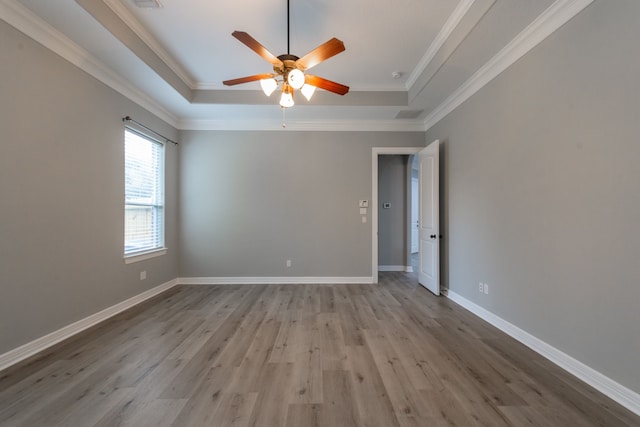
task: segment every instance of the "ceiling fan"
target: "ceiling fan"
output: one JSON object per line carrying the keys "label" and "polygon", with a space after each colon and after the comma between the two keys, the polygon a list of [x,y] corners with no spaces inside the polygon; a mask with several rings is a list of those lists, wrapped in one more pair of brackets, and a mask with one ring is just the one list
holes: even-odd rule
{"label": "ceiling fan", "polygon": [[279,78],[282,83],[282,95],[279,103],[284,109],[294,105],[293,95],[295,90],[300,90],[307,100],[310,100],[316,88],[323,89],[336,94],[343,95],[349,91],[349,87],[314,75],[305,74],[305,71],[345,50],[344,43],[336,38],[333,38],[301,57],[290,55],[289,0],[287,0],[287,54],[283,54],[276,57],[261,44],[246,32],[234,31],[231,35],[251,49],[273,66],[273,73],[265,73],[229,80],[223,81],[224,85],[231,86],[256,81],[260,81],[263,90],[268,97],[278,86]]}

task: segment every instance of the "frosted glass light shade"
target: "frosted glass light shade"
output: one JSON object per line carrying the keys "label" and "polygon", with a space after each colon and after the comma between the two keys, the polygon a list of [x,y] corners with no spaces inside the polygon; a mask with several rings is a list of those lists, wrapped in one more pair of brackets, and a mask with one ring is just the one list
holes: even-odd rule
{"label": "frosted glass light shade", "polygon": [[309,102],[314,93],[316,89],[316,87],[308,84],[306,84],[302,86],[301,91],[302,93]]}
{"label": "frosted glass light shade", "polygon": [[280,101],[280,105],[284,108],[288,108],[293,106],[294,104],[293,96],[291,91],[286,89],[282,92],[282,95]]}
{"label": "frosted glass light shade", "polygon": [[274,92],[277,87],[277,82],[276,80],[272,78],[267,78],[269,79],[261,79],[260,82],[261,87],[264,93],[268,96],[269,96]]}
{"label": "frosted glass light shade", "polygon": [[299,89],[303,86],[305,82],[305,78],[304,74],[301,70],[297,69],[294,69],[289,72],[287,77],[287,81],[290,86],[295,89]]}

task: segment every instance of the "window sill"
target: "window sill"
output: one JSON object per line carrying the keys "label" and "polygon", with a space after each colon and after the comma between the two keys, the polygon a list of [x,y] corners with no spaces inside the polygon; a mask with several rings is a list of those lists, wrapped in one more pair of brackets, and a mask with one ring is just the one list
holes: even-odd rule
{"label": "window sill", "polygon": [[145,252],[136,253],[125,255],[124,260],[125,264],[130,264],[142,261],[164,255],[167,253],[167,248],[160,248]]}

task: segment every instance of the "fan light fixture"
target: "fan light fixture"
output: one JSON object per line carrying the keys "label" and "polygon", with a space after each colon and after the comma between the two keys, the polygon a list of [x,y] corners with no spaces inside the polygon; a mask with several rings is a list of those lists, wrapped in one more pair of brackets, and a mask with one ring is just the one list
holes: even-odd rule
{"label": "fan light fixture", "polygon": [[349,87],[314,75],[304,74],[308,69],[344,51],[345,47],[343,42],[335,38],[331,39],[313,50],[302,57],[290,54],[290,37],[289,0],[287,0],[287,54],[283,54],[276,57],[249,34],[241,31],[234,31],[231,35],[241,42],[267,61],[273,65],[273,73],[265,73],[223,81],[224,85],[231,86],[255,81],[259,81],[264,94],[269,96],[277,89],[279,84],[282,83],[282,92],[279,104],[284,108],[289,108],[295,104],[293,98],[294,90],[299,90],[309,101],[317,88],[322,89],[340,95],[344,95],[349,92]]}
{"label": "fan light fixture", "polygon": [[276,89],[278,84],[276,80],[273,78],[267,78],[269,79],[264,79],[260,80],[260,84],[263,91],[266,95],[266,96],[270,96],[275,90]]}
{"label": "fan light fixture", "polygon": [[293,98],[293,88],[287,84],[285,83],[284,83],[281,97],[280,102],[281,107],[286,108],[292,107],[295,104]]}
{"label": "fan light fixture", "polygon": [[308,102],[309,101],[310,101],[316,89],[316,87],[308,84],[304,84],[306,85],[303,85],[301,89],[300,88],[302,94],[304,95]]}
{"label": "fan light fixture", "polygon": [[[283,95],[281,98],[280,105],[285,108],[287,108],[294,105],[293,98],[293,89],[299,89],[305,98],[310,101],[317,87],[303,83],[300,87],[296,87],[299,85],[295,78],[288,78],[288,82],[287,86],[291,87],[291,91],[286,91],[287,97],[287,100],[283,100],[285,95],[284,84],[283,85]],[[266,96],[270,96],[278,87],[278,83],[276,79],[272,78],[269,78],[260,80],[261,87]],[[296,69],[301,74],[303,73]],[[291,101],[288,100],[291,97]]]}
{"label": "fan light fixture", "polygon": [[301,70],[297,69],[293,69],[288,73],[287,80],[288,84],[295,89],[300,89],[305,83],[305,79],[304,74]]}

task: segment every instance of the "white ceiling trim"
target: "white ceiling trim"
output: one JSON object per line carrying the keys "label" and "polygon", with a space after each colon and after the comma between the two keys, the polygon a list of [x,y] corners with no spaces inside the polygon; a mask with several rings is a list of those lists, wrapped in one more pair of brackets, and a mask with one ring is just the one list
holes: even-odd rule
{"label": "white ceiling trim", "polygon": [[425,130],[423,123],[415,120],[384,120],[338,121],[327,121],[323,120],[313,121],[285,121],[286,125],[284,128],[281,121],[273,120],[193,120],[179,120],[177,128],[183,130],[221,130],[244,131],[339,131],[413,132],[424,132]]}
{"label": "white ceiling trim", "polygon": [[[469,79],[457,89],[422,121],[404,120],[375,120],[287,123],[288,130],[333,131],[425,131],[433,126],[542,41],[593,2],[595,0],[557,0]],[[15,0],[0,0],[0,18],[44,46],[157,116],[178,129],[209,130],[282,130],[281,124],[270,121],[187,120],[178,118],[146,94],[139,90],[85,50]],[[463,0],[457,9],[460,18],[464,16],[461,5],[470,6],[474,0]],[[453,23],[451,16],[447,23]]]}
{"label": "white ceiling trim", "polygon": [[179,119],[150,97],[129,83],[107,66],[36,15],[26,7],[14,0],[1,0],[0,5],[0,18],[18,30],[95,78],[175,127]]}
{"label": "white ceiling trim", "polygon": [[429,129],[459,106],[519,59],[567,22],[591,4],[595,0],[557,0],[484,65],[425,118],[424,122],[425,130]]}
{"label": "white ceiling trim", "polygon": [[445,23],[429,47],[424,55],[419,62],[416,67],[407,79],[406,88],[408,91],[415,84],[417,80],[434,58],[437,53],[466,14],[474,3],[476,0],[462,0],[454,10]]}
{"label": "white ceiling trim", "polygon": [[191,89],[198,90],[217,90],[221,89],[222,86],[220,84],[212,83],[200,82],[196,82],[193,88]]}
{"label": "white ceiling trim", "polygon": [[[177,129],[186,130],[283,130],[281,122],[268,120],[259,121],[233,120],[199,120],[181,119],[167,110],[153,99],[138,89],[88,52],[16,0],[0,0],[0,18],[7,23],[53,52],[137,104],[146,109]],[[293,122],[287,123],[286,130],[323,131],[425,131],[423,122],[412,120],[361,120],[359,121],[341,121]]]}
{"label": "white ceiling trim", "polygon": [[103,0],[106,5],[141,39],[191,90],[200,89],[199,84],[190,75],[159,42],[119,0]]}

